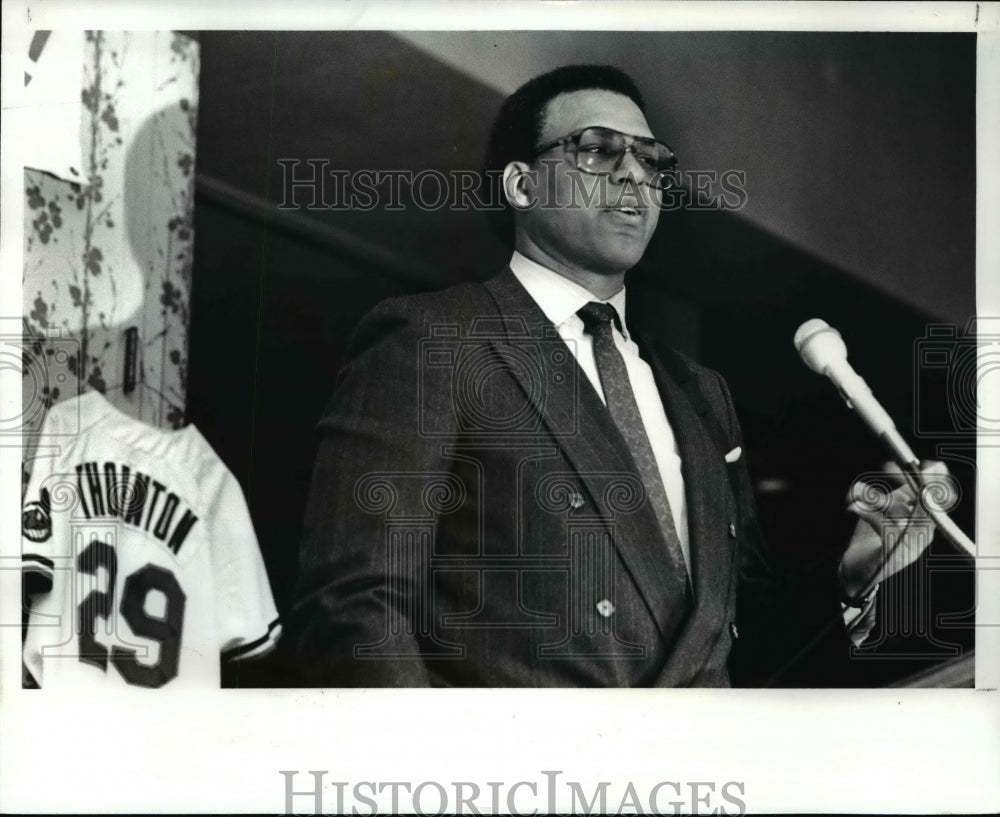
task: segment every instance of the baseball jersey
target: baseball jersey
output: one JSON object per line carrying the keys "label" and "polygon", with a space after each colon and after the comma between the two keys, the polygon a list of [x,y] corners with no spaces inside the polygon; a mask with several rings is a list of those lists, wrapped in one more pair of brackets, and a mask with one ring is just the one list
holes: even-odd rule
{"label": "baseball jersey", "polygon": [[152,688],[220,685],[219,658],[238,660],[261,656],[274,647],[281,629],[251,520],[239,484],[193,425],[174,431],[156,429],[123,414],[96,392],[54,405],[45,419],[25,498],[22,522],[22,562],[31,608],[24,648],[24,663],[40,685],[123,684]]}

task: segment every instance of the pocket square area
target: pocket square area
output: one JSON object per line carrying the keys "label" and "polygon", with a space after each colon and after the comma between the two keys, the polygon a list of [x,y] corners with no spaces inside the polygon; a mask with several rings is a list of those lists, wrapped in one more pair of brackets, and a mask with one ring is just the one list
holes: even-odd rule
{"label": "pocket square area", "polygon": [[725,461],[728,463],[733,463],[739,460],[742,454],[742,446],[738,446],[725,454]]}

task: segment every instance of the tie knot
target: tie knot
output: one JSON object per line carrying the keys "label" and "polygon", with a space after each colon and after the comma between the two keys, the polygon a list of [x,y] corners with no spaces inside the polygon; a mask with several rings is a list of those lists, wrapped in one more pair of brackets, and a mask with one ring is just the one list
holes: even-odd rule
{"label": "tie knot", "polygon": [[608,325],[612,323],[622,332],[622,325],[617,311],[610,303],[589,302],[577,311],[577,315],[581,318],[588,333],[593,334],[602,325]]}

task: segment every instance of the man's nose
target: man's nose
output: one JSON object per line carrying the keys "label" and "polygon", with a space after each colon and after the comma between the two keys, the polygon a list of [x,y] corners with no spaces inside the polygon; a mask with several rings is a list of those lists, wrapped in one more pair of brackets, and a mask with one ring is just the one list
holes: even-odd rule
{"label": "man's nose", "polygon": [[616,183],[622,183],[630,179],[636,182],[643,181],[645,173],[644,169],[637,159],[630,145],[625,150],[617,169],[611,175],[611,179]]}
{"label": "man's nose", "polygon": [[645,182],[647,181],[645,168],[640,164],[631,150],[626,150],[618,167],[609,177],[612,184],[622,186],[620,191],[616,195],[620,196],[626,194],[636,196],[641,205],[652,205],[654,193]]}

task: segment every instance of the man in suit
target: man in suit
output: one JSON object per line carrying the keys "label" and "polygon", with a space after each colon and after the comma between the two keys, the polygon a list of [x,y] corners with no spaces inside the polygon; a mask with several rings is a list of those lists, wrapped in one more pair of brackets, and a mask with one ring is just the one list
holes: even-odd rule
{"label": "man in suit", "polygon": [[[675,158],[648,128],[641,95],[627,75],[609,67],[570,66],[533,79],[507,99],[492,130],[486,170],[502,171],[506,226],[514,248],[509,267],[486,282],[384,302],[362,321],[332,402],[320,424],[321,439],[307,511],[293,624],[305,681],[328,686],[726,686],[732,683],[816,683],[870,628],[876,582],[917,557],[923,544],[908,544],[889,569],[872,517],[861,521],[840,563],[818,564],[815,575],[790,579],[775,569],[759,530],[736,417],[723,379],[632,327],[625,312],[624,274],[639,261],[655,229]],[[894,508],[911,499],[902,488],[893,495]]]}

